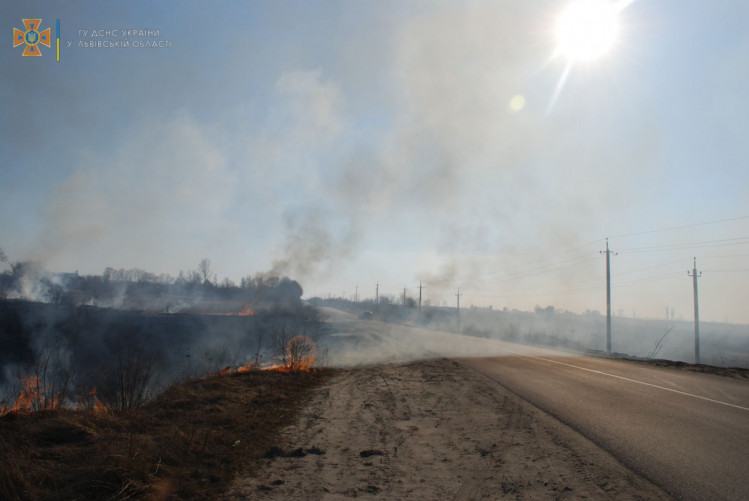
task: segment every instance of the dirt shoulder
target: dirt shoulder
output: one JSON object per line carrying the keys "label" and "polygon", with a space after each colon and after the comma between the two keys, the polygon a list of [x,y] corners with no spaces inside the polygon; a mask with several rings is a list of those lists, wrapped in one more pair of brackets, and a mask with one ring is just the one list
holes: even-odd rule
{"label": "dirt shoulder", "polygon": [[480,374],[452,360],[439,359],[342,371],[314,391],[298,422],[283,431],[280,445],[270,449],[253,475],[236,479],[224,500],[255,499],[339,499],[362,496],[389,499],[595,499],[671,499],[662,490],[638,476],[588,440]]}

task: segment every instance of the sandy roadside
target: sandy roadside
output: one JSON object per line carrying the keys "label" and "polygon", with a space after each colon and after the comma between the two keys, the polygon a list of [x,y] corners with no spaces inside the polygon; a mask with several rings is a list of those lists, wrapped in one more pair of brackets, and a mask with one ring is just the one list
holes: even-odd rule
{"label": "sandy roadside", "polygon": [[355,497],[377,497],[383,499],[671,499],[662,490],[630,471],[611,456],[566,426],[474,371],[450,360],[424,361],[343,371],[313,394],[299,422],[284,431],[282,444],[272,450],[256,475],[237,479],[224,499],[339,499]]}

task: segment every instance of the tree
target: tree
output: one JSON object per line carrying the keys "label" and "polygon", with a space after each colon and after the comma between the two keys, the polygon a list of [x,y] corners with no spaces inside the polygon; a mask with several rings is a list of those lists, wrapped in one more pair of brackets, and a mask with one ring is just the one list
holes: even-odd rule
{"label": "tree", "polygon": [[199,262],[198,267],[198,272],[200,273],[203,283],[209,282],[210,277],[211,273],[210,264],[210,259],[204,258]]}
{"label": "tree", "polygon": [[2,248],[0,246],[0,262],[7,262],[7,256]]}
{"label": "tree", "polygon": [[316,344],[309,338],[302,335],[297,335],[292,331],[287,329],[285,325],[281,325],[280,331],[276,331],[271,339],[273,352],[283,369],[290,372],[296,372],[308,370],[314,362],[316,358]]}

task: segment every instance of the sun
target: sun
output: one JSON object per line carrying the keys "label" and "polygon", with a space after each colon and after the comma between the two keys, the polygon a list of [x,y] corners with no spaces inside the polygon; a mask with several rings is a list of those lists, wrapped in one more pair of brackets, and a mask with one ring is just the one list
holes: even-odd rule
{"label": "sun", "polygon": [[621,3],[608,0],[574,0],[559,16],[556,26],[557,55],[566,57],[569,62],[586,61],[593,61],[608,53],[616,42],[619,30],[618,14],[622,9]]}

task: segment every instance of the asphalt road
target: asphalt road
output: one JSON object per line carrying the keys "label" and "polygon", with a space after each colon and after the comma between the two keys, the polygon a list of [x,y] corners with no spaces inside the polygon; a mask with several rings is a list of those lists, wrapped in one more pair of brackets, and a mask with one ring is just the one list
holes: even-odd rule
{"label": "asphalt road", "polygon": [[330,358],[344,366],[368,365],[391,361],[395,362],[440,356],[458,359],[571,427],[610,453],[624,464],[678,498],[686,500],[749,500],[749,381],[669,367],[659,367],[637,362],[571,354],[564,352],[374,321],[359,321],[355,316],[328,309],[331,324],[336,326],[338,333],[331,337]]}
{"label": "asphalt road", "polygon": [[462,363],[475,369],[567,424],[615,456],[626,465],[680,499],[691,500],[749,500],[749,382],[714,375],[669,368],[654,367],[635,362],[580,356],[568,356],[549,350],[518,354],[508,345],[506,355],[488,358],[463,359]]}

